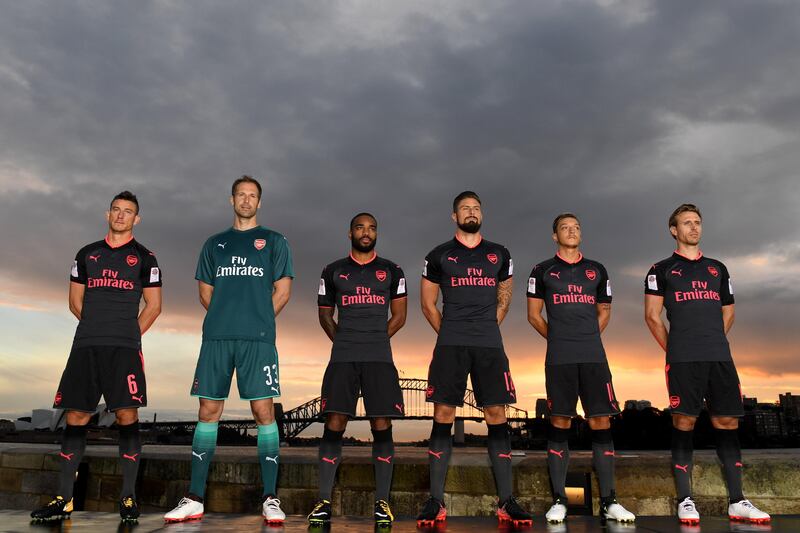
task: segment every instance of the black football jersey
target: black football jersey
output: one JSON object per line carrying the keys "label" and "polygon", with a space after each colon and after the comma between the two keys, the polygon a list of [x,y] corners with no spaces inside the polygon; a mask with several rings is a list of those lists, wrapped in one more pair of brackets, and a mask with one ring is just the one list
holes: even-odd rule
{"label": "black football jersey", "polygon": [[318,291],[318,307],[336,307],[338,315],[338,328],[331,351],[331,360],[337,362],[392,362],[392,355],[387,326],[391,300],[407,297],[406,281],[402,269],[393,262],[375,255],[371,261],[360,263],[351,256],[327,265],[322,273]]}
{"label": "black football jersey", "polygon": [[644,282],[645,293],[663,297],[669,323],[669,330],[667,346],[667,362],[719,361],[732,361],[728,340],[725,334],[721,308],[734,303],[733,288],[726,266],[720,261],[700,255],[697,259],[689,259],[675,252],[668,258],[658,262],[651,267]]}
{"label": "black football jersey", "polygon": [[74,338],[74,346],[120,346],[140,348],[141,334],[138,322],[139,307],[143,288],[162,286],[162,274],[154,254],[135,240],[131,240],[114,248],[104,239],[81,248],[76,255],[71,271],[70,281],[86,285],[81,316]]}
{"label": "black football jersey", "polygon": [[502,347],[502,339],[497,321],[497,291],[499,283],[513,277],[513,263],[509,252],[504,246],[483,239],[472,249],[455,238],[431,250],[425,259],[423,277],[439,285],[443,298],[442,322],[437,341],[438,345]]}
{"label": "black football jersey", "polygon": [[612,299],[611,284],[605,267],[598,262],[580,256],[577,262],[571,263],[558,255],[538,264],[533,268],[528,281],[527,294],[528,298],[539,298],[544,300],[548,324],[547,351],[545,363],[549,365],[605,361],[606,355],[601,340],[596,306],[600,303],[610,303]]}

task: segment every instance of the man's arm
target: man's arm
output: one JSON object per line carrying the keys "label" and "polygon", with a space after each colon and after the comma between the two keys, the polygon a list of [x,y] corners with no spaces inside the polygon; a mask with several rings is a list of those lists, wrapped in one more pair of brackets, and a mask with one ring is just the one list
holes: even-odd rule
{"label": "man's arm", "polygon": [[438,335],[441,325],[442,315],[437,306],[437,302],[440,288],[438,284],[434,283],[423,277],[421,280],[421,305],[423,314],[433,329]]}
{"label": "man's arm", "polygon": [[528,321],[539,334],[546,339],[548,334],[548,324],[543,316],[544,300],[540,298],[529,297],[527,300],[528,314]]}
{"label": "man's arm", "polygon": [[731,328],[734,322],[735,314],[735,304],[728,305],[722,306],[722,315],[725,334],[727,335]]}
{"label": "man's arm", "polygon": [[202,306],[207,310],[210,304],[214,290],[214,286],[198,280],[199,296],[200,301]]}
{"label": "man's arm", "polygon": [[292,278],[288,277],[284,277],[279,279],[273,283],[273,287],[272,300],[275,318],[276,318],[288,302],[291,294],[291,290]]}
{"label": "man's arm", "polygon": [[600,303],[596,305],[599,328],[600,332],[602,333],[608,324],[610,320],[611,312],[611,303]]}
{"label": "man's arm", "polygon": [[663,296],[659,296],[647,294],[645,296],[645,320],[652,334],[660,346],[666,351],[667,346],[668,332],[661,316],[663,308]]}
{"label": "man's arm", "polygon": [[162,294],[162,287],[148,287],[143,289],[143,297],[145,301],[145,305],[138,317],[138,321],[141,333],[144,334],[152,325],[161,312]]}
{"label": "man's arm", "polygon": [[390,301],[390,312],[391,316],[387,324],[388,334],[391,338],[397,331],[403,327],[406,321],[407,313],[407,298],[403,297],[404,298],[396,298]]}
{"label": "man's arm", "polygon": [[499,281],[497,293],[497,307],[496,316],[498,325],[501,324],[507,313],[509,308],[513,292],[513,278],[509,278],[500,282]]}
{"label": "man's arm", "polygon": [[322,328],[331,341],[333,341],[338,330],[338,325],[334,319],[334,307],[319,307],[318,310],[319,323]]}
{"label": "man's arm", "polygon": [[71,281],[69,289],[69,309],[79,321],[81,318],[82,309],[85,290],[85,285]]}

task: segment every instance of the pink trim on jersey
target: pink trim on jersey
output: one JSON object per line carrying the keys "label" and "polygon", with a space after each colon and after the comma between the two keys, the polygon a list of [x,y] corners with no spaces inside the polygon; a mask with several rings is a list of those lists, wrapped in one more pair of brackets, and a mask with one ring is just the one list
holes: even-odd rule
{"label": "pink trim on jersey", "polygon": [[479,236],[480,238],[478,242],[473,246],[470,246],[463,241],[459,238],[458,234],[455,234],[455,239],[460,243],[467,248],[472,249],[473,249],[480,245],[482,241],[482,236]]}
{"label": "pink trim on jersey", "polygon": [[114,249],[122,247],[126,245],[132,241],[134,238],[132,233],[131,237],[126,241],[125,242],[115,246],[111,244],[111,243],[108,238],[108,234],[107,234],[104,239],[106,243],[110,248]]}
{"label": "pink trim on jersey", "polygon": [[682,254],[676,249],[674,253],[688,260],[692,261],[696,261],[702,258],[704,256],[703,255],[702,251],[698,251],[698,254],[696,258],[691,258]]}
{"label": "pink trim on jersey", "polygon": [[355,262],[361,266],[367,265],[373,261],[377,258],[377,254],[374,250],[371,258],[365,262],[361,262],[356,259],[353,255],[352,252],[349,254],[351,259]]}
{"label": "pink trim on jersey", "polygon": [[318,305],[318,308],[331,309],[334,307],[332,306],[324,306],[320,305],[319,307]]}
{"label": "pink trim on jersey", "polygon": [[579,254],[578,259],[573,262],[569,261],[562,256],[561,256],[559,252],[556,252],[556,256],[568,264],[576,264],[580,262],[583,258],[583,254],[579,252]]}

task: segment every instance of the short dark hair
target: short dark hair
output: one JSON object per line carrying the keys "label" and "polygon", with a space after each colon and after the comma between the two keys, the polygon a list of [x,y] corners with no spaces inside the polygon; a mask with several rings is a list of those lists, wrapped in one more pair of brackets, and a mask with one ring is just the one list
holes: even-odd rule
{"label": "short dark hair", "polygon": [[702,215],[699,209],[695,204],[684,203],[677,207],[669,217],[668,226],[671,227],[677,226],[677,216],[685,212],[691,212],[695,213],[699,216],[702,222]]}
{"label": "short dark hair", "polygon": [[368,212],[362,212],[357,214],[351,219],[350,224],[350,230],[352,230],[354,226],[357,219],[363,216],[368,216],[374,220],[377,228],[377,220],[375,216]]}
{"label": "short dark hair", "polygon": [[465,199],[470,198],[477,200],[480,206],[481,202],[480,197],[475,192],[471,191],[463,191],[454,198],[453,203],[453,213],[457,212],[458,204]]}
{"label": "short dark hair", "polygon": [[258,191],[258,197],[260,200],[262,193],[262,188],[260,184],[256,179],[251,176],[247,175],[243,175],[234,181],[231,190],[231,195],[235,196],[236,192],[236,188],[242,183],[252,183],[257,187]]}
{"label": "short dark hair", "polygon": [[113,206],[113,202],[117,200],[123,200],[131,202],[136,205],[136,214],[140,213],[139,212],[139,204],[136,195],[129,191],[127,190],[121,192],[114,196],[109,207]]}
{"label": "short dark hair", "polygon": [[552,229],[553,233],[557,233],[558,223],[559,225],[560,221],[566,218],[574,218],[580,225],[580,221],[576,215],[570,212],[564,212],[556,216],[552,224]]}

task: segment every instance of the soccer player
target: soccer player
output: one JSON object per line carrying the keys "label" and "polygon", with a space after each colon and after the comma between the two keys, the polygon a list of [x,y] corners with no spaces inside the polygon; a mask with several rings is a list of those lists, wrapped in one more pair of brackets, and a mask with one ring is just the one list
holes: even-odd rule
{"label": "soccer player", "polygon": [[[480,198],[473,191],[464,191],[454,199],[452,217],[456,225],[456,237],[436,247],[426,257],[421,283],[421,304],[424,315],[438,336],[429,369],[426,400],[434,403],[434,419],[429,445],[430,495],[417,519],[420,528],[446,520],[446,508],[443,500],[446,474],[452,449],[451,430],[457,407],[462,407],[468,374],[471,378],[477,404],[482,407],[488,428],[488,449],[499,498],[497,514],[500,521],[521,525],[532,524],[532,516],[522,509],[513,497],[510,438],[505,412],[505,405],[516,402],[516,394],[502,340],[499,327],[507,313],[512,295],[513,264],[508,250],[503,246],[483,239],[480,233],[482,215]],[[443,312],[436,306],[440,290],[443,296]]]}
{"label": "soccer player", "polygon": [[[666,378],[673,424],[672,439],[672,461],[678,497],[677,515],[681,523],[698,524],[700,517],[691,496],[691,481],[693,461],[693,430],[705,400],[716,435],[717,454],[722,464],[729,497],[728,515],[731,519],[760,523],[770,522],[770,516],[758,509],[743,496],[741,450],[737,432],[739,418],[744,415],[739,380],[726,336],[734,321],[734,300],[732,283],[725,265],[720,261],[704,256],[699,248],[702,232],[702,217],[698,208],[691,204],[681,204],[671,215],[668,223],[670,233],[677,243],[677,249],[671,256],[654,264],[645,278],[645,318],[650,331],[666,354]],[[661,315],[665,307],[670,327],[668,331]]]}
{"label": "soccer player", "polygon": [[[584,257],[579,248],[582,236],[580,223],[576,215],[564,212],[556,217],[552,225],[552,237],[557,246],[557,255],[534,266],[528,281],[528,320],[535,330],[547,340],[545,371],[550,420],[547,448],[547,462],[553,491],[554,503],[545,515],[548,522],[559,523],[565,520],[567,509],[565,485],[569,459],[568,436],[572,418],[577,416],[576,406],[579,396],[591,430],[593,461],[600,488],[602,519],[624,522],[633,522],[636,517],[615,500],[614,447],[611,430],[610,417],[620,412],[614,392],[611,375],[600,335],[609,322],[611,313],[611,284],[603,264]],[[547,320],[541,315],[545,307]]]}
{"label": "soccer player", "polygon": [[[147,405],[144,361],[141,349],[141,337],[152,325],[160,313],[162,277],[155,255],[133,238],[133,228],[140,222],[138,198],[128,190],[114,196],[107,214],[108,231],[104,239],[85,246],[77,252],[71,271],[69,295],[69,308],[79,321],[68,360],[55,396],[53,407],[66,410],[66,423],[59,455],[61,459],[58,493],[47,505],[30,513],[34,521],[63,519],[69,517],[73,509],[73,487],[77,470],[85,450],[87,427],[102,394],[109,411],[114,412],[119,433],[119,456],[123,480],[120,497],[119,510],[122,521],[135,521],[140,515],[136,501],[135,488],[141,450],[138,417],[138,409]],[[143,296],[146,304],[140,311],[140,301]]]}
{"label": "soccer player", "polygon": [[[324,375],[321,394],[322,410],[326,417],[325,428],[319,450],[319,499],[307,517],[310,524],[321,525],[331,521],[331,497],[335,474],[341,457],[342,439],[349,417],[355,417],[358,398],[362,394],[373,437],[372,455],[376,487],[375,494],[374,519],[377,526],[391,526],[394,517],[388,502],[393,468],[394,449],[391,420],[404,415],[403,399],[389,340],[405,323],[407,311],[406,281],[400,266],[378,255],[374,249],[377,241],[377,220],[370,213],[358,213],[351,221],[348,236],[352,242],[349,256],[327,265],[322,272],[318,293],[319,323],[333,343],[330,361]],[[338,322],[334,318],[334,310],[338,308]]]}
{"label": "soccer player", "polygon": [[275,318],[289,301],[293,271],[289,247],[284,235],[258,225],[256,215],[261,205],[262,188],[258,181],[249,176],[243,176],[233,182],[230,201],[234,211],[233,227],[209,238],[201,250],[196,273],[201,303],[207,312],[203,325],[203,339],[190,394],[199,398],[199,418],[193,438],[191,464],[191,481],[189,492],[165,518],[168,523],[201,518],[204,511],[203,500],[210,463],[215,451],[218,427],[235,368],[240,398],[249,402],[257,427],[257,451],[262,472],[263,492],[262,515],[267,523],[282,523],[286,517],[275,494],[279,455],[278,427],[274,418],[273,399],[280,396],[278,356],[275,345]]}

